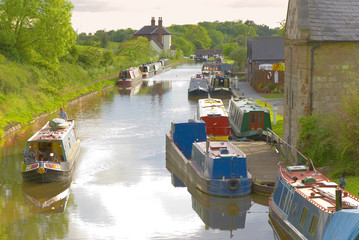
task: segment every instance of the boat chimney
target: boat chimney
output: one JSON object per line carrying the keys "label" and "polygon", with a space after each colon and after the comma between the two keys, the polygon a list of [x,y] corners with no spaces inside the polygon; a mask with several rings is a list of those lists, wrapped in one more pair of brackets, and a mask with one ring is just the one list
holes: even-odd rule
{"label": "boat chimney", "polygon": [[210,141],[208,137],[206,139],[206,153],[209,153],[210,143]]}
{"label": "boat chimney", "polygon": [[342,210],[342,193],[341,189],[336,189],[336,211],[338,211]]}
{"label": "boat chimney", "polygon": [[152,17],[151,22],[151,26],[153,26],[154,28],[155,24],[155,17]]}

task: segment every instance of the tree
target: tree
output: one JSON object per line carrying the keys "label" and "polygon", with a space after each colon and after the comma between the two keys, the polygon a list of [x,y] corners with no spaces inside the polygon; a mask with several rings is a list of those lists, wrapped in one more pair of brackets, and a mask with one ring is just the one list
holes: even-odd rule
{"label": "tree", "polygon": [[185,38],[181,37],[177,37],[179,38],[175,38],[172,42],[172,45],[174,45],[179,49],[182,51],[184,56],[189,56],[194,53],[194,49],[195,47],[192,43],[188,41]]}
{"label": "tree", "polygon": [[187,30],[184,36],[184,38],[188,41],[189,41],[195,45],[196,49],[209,49],[211,46],[211,40],[207,32],[202,26],[196,25],[190,25]]}
{"label": "tree", "polygon": [[244,71],[244,66],[247,56],[247,48],[242,46],[238,46],[234,48],[233,48],[229,55],[229,58],[233,60],[237,63],[240,68],[240,70]]}
{"label": "tree", "polygon": [[212,41],[211,49],[221,49],[224,42],[224,34],[221,32],[214,29],[210,29],[209,31],[208,29],[208,34]]}
{"label": "tree", "polygon": [[57,63],[59,58],[67,54],[69,49],[75,44],[76,34],[73,30],[71,24],[71,10],[73,6],[69,1],[65,0],[4,0],[0,2],[0,15],[1,31],[0,36],[8,36],[5,38],[0,38],[0,44],[4,46],[1,50],[3,54],[15,58],[28,60],[34,62],[47,64],[45,62]]}

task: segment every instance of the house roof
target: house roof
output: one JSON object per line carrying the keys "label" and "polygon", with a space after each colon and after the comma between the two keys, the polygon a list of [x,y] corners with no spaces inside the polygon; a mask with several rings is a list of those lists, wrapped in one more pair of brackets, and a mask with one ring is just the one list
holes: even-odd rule
{"label": "house roof", "polygon": [[284,43],[285,37],[252,37],[248,39],[247,48],[247,57],[255,61],[284,61]]}
{"label": "house roof", "polygon": [[[158,35],[158,26],[154,26],[148,25],[143,27],[133,34],[136,35]],[[171,33],[164,27],[162,27],[162,35],[171,35]]]}
{"label": "house roof", "polygon": [[355,0],[295,0],[297,1],[298,19],[297,18],[299,30],[309,31],[309,41],[359,41],[359,1]]}

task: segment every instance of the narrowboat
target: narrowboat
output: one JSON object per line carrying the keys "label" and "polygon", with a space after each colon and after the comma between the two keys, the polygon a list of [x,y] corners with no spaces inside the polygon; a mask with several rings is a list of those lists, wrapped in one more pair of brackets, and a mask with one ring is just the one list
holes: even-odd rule
{"label": "narrowboat", "polygon": [[144,79],[145,78],[149,78],[154,76],[155,72],[154,66],[153,63],[145,63],[147,64],[142,64],[139,68],[142,74],[142,78]]}
{"label": "narrowboat", "polygon": [[206,124],[202,121],[191,121],[183,123],[171,123],[171,131],[166,134],[166,166],[169,171],[175,171],[180,173],[182,177],[182,181],[187,184],[191,184],[204,193],[217,196],[229,197],[244,196],[251,193],[251,189],[252,179],[250,174],[247,169],[246,155],[241,150],[237,148],[231,143],[227,141],[219,142],[212,142],[207,139],[205,128]]}
{"label": "narrowboat", "polygon": [[194,97],[203,97],[207,98],[208,96],[208,87],[207,82],[203,75],[201,74],[196,74],[195,76],[191,77],[188,90],[188,96],[189,98]]}
{"label": "narrowboat", "polygon": [[222,101],[221,99],[208,98],[204,99],[198,99],[198,106],[196,115],[196,119],[204,121],[206,124],[206,132],[210,139],[211,140],[227,141],[231,135],[231,128],[229,124],[228,116]]}
{"label": "narrowboat", "polygon": [[119,74],[119,78],[117,82],[118,87],[121,88],[130,88],[132,87],[141,85],[142,81],[142,74],[139,68],[137,67],[132,67],[125,70],[121,70]]}
{"label": "narrowboat", "polygon": [[162,73],[164,70],[163,62],[159,61],[157,61],[152,64],[154,64],[155,74],[156,75]]}
{"label": "narrowboat", "polygon": [[202,67],[202,74],[206,75],[204,76],[208,76],[210,75],[214,72],[219,72],[221,69],[221,64],[219,63],[207,62],[209,63],[204,63]]}
{"label": "narrowboat", "polygon": [[232,98],[229,102],[229,107],[228,112],[229,118],[229,122],[232,129],[232,134],[236,137],[243,138],[243,137],[257,140],[263,138],[266,134],[267,130],[272,128],[271,124],[270,113],[268,109],[262,107],[258,104],[252,100],[244,99]]}
{"label": "narrowboat", "polygon": [[225,97],[231,97],[232,95],[232,91],[230,79],[228,75],[225,75],[221,72],[217,72],[213,74],[215,75],[210,76],[209,79],[209,88],[210,96],[213,97],[220,97],[218,96]]}
{"label": "narrowboat", "polygon": [[24,160],[21,169],[23,180],[31,182],[42,183],[64,181],[72,178],[72,174],[74,170],[76,162],[79,156],[80,150],[80,140],[77,138],[75,130],[75,124],[74,120],[65,120],[57,118],[47,122],[44,127],[34,134],[27,142],[26,150],[24,153]]}
{"label": "narrowboat", "polygon": [[273,226],[285,233],[285,239],[329,240],[334,239],[347,239],[355,240],[359,238],[359,199],[341,188],[313,167],[312,162],[307,165],[287,166],[283,164],[279,164],[279,168],[277,180],[273,194],[269,199],[269,216]]}

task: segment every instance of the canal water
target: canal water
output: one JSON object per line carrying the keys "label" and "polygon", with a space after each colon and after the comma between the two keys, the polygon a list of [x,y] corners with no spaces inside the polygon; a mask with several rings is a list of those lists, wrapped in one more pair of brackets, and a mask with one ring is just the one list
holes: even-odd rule
{"label": "canal water", "polygon": [[53,114],[26,127],[20,131],[0,141],[0,239],[185,239],[274,239],[273,231],[268,221],[268,213],[267,198],[255,195],[239,198],[220,198],[207,195],[193,188],[181,187],[181,182],[166,169],[165,135],[170,129],[171,121],[186,121],[194,116],[198,102],[187,99],[187,92],[190,76],[201,71],[201,64],[182,65],[149,79],[141,88],[122,94],[115,88],[65,107],[69,117],[76,120],[78,136],[81,140],[81,151],[73,181],[68,183],[34,184],[22,182],[20,171],[22,152],[25,148],[27,139],[57,114]]}

